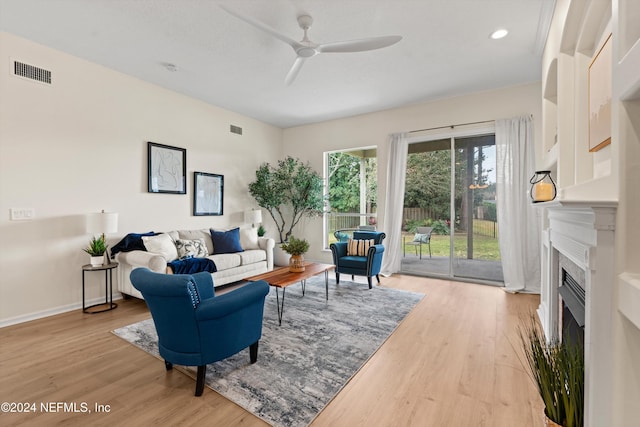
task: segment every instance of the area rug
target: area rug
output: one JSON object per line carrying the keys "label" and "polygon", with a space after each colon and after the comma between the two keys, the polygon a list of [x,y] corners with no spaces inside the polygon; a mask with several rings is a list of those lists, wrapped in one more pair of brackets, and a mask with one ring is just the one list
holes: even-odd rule
{"label": "area rug", "polygon": [[[248,348],[225,360],[207,366],[206,385],[273,426],[307,426],[386,340],[424,295],[376,286],[370,290],[366,284],[344,281],[337,285],[330,279],[329,300],[325,300],[324,277],[319,276],[308,280],[304,297],[300,285],[287,287],[282,326],[278,325],[275,289],[271,290],[265,301],[263,335],[259,345],[258,362],[250,365]],[[113,331],[113,333],[158,358],[157,337],[152,320],[148,319]],[[158,369],[165,369],[159,363]],[[194,369],[189,375],[195,376]]]}

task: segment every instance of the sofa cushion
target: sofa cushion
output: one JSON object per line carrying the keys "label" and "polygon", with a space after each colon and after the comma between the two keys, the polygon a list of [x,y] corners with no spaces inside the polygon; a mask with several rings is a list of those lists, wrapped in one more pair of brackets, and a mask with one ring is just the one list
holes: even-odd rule
{"label": "sofa cushion", "polygon": [[227,231],[217,231],[212,229],[210,231],[213,244],[213,254],[222,254],[242,252],[243,249],[240,243],[240,237],[239,228],[235,228]]}
{"label": "sofa cushion", "polygon": [[142,236],[143,243],[147,251],[153,253],[161,255],[167,262],[172,261],[178,258],[177,250],[174,242],[168,234],[161,234],[154,236]]}
{"label": "sofa cushion", "polygon": [[354,256],[366,256],[370,247],[375,244],[373,239],[366,240],[362,239],[349,239],[347,249],[347,255]]}
{"label": "sofa cushion", "polygon": [[204,239],[199,238],[191,240],[185,239],[177,239],[175,243],[178,255],[178,258],[182,259],[190,257],[201,258],[205,257],[209,255]]}
{"label": "sofa cushion", "polygon": [[240,229],[240,242],[241,246],[244,250],[253,249],[259,249],[257,228],[250,228]]}
{"label": "sofa cushion", "polygon": [[241,265],[245,265],[267,260],[266,259],[266,252],[263,250],[252,249],[254,250],[247,250],[241,253],[238,253],[241,259]]}
{"label": "sofa cushion", "polygon": [[239,253],[232,253],[228,254],[221,254],[211,255],[206,258],[213,260],[216,266],[218,271],[221,271],[240,266],[242,261]]}

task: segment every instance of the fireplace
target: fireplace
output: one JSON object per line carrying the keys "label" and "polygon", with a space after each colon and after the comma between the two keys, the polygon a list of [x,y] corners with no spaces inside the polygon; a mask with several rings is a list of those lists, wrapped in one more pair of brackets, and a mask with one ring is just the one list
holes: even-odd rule
{"label": "fireplace", "polygon": [[563,339],[564,333],[584,344],[585,368],[585,426],[607,425],[612,416],[612,409],[608,402],[613,389],[613,358],[610,350],[613,346],[612,325],[615,308],[611,288],[614,284],[614,237],[616,204],[612,202],[567,201],[563,200],[543,204],[547,207],[548,227],[543,234],[541,301],[538,312],[546,336],[549,341]]}
{"label": "fireplace", "polygon": [[561,258],[560,285],[558,289],[560,301],[559,302],[560,314],[559,327],[559,336],[561,341],[568,339],[572,343],[576,343],[581,346],[584,352],[585,316],[585,309],[586,291],[584,285],[584,272],[582,272],[582,281],[580,281],[580,275],[575,273],[572,275],[571,271],[563,266],[562,258],[567,258],[560,254]]}

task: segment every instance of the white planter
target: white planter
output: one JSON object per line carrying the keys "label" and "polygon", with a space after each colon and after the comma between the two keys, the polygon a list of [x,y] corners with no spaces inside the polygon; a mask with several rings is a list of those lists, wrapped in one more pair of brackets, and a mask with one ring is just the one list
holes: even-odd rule
{"label": "white planter", "polygon": [[102,256],[91,256],[90,259],[90,264],[95,267],[98,266],[102,266],[104,262],[104,255],[100,255]]}
{"label": "white planter", "polygon": [[290,255],[283,250],[280,243],[276,243],[273,252],[274,262],[274,266],[284,267],[285,266],[289,266]]}

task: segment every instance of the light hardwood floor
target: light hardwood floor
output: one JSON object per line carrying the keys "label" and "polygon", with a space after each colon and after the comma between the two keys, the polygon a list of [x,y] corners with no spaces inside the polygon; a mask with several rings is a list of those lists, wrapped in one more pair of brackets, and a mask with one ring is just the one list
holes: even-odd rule
{"label": "light hardwood floor", "polygon": [[[382,279],[383,286],[425,293],[425,297],[385,343],[313,422],[311,427],[330,426],[542,426],[542,404],[516,353],[519,349],[516,327],[520,316],[536,308],[540,299],[534,295],[513,295],[489,286],[397,275]],[[0,402],[37,403],[37,413],[0,413],[0,426],[25,425],[157,425],[266,426],[261,420],[209,389],[200,397],[193,396],[194,380],[179,371],[166,372],[162,362],[111,334],[111,330],[150,317],[143,301],[132,299],[119,302],[117,310],[91,315],[76,311],[0,329]],[[40,402],[76,402],[80,412],[85,401],[92,413],[40,412]],[[108,405],[108,412],[96,413],[94,404]]]}

